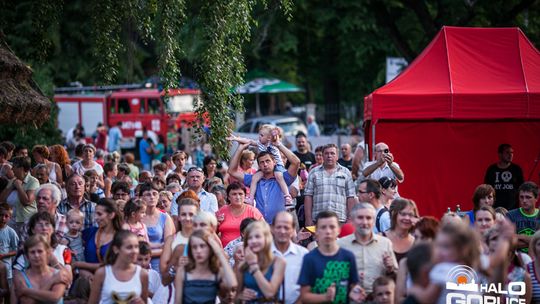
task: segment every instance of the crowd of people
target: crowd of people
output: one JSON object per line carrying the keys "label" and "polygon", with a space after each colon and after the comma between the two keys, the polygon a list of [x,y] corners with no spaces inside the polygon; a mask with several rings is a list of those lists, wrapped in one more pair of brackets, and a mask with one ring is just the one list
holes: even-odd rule
{"label": "crowd of people", "polygon": [[[485,178],[471,195],[474,210],[459,212],[449,211],[440,218],[420,214],[414,200],[399,196],[398,185],[406,180],[387,143],[377,143],[372,160],[368,162],[363,144],[328,145],[311,148],[307,134],[297,134],[294,151],[282,143],[279,128],[265,125],[260,128],[258,141],[232,136],[227,139],[238,144],[230,162],[221,161],[207,145],[203,157],[178,149],[169,155],[144,132],[137,158],[132,152],[122,153],[117,138],[112,150],[106,148],[105,130],[98,131],[99,150],[93,143],[74,143],[73,138],[81,139],[80,130],[70,139],[74,157],[69,156],[66,145],[23,147],[4,140],[0,145],[0,298],[3,303],[375,303],[469,303],[470,299],[498,300],[502,303],[540,303],[540,239],[537,183],[523,180],[520,167],[512,162],[513,148],[506,143],[499,147],[499,161],[487,169]],[[470,284],[465,275],[451,276],[461,267],[474,274],[476,284],[500,287],[454,292],[446,283]]]}

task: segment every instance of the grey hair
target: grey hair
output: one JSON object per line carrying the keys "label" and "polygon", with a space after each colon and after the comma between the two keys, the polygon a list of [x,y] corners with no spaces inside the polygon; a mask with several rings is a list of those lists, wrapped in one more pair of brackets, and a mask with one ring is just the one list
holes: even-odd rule
{"label": "grey hair", "polygon": [[47,165],[45,164],[39,164],[35,166],[35,169],[36,171],[43,168],[46,169],[47,174],[51,172],[50,171]]}
{"label": "grey hair", "polygon": [[36,197],[42,190],[49,190],[51,193],[52,200],[54,201],[57,206],[60,203],[61,199],[61,192],[59,188],[55,185],[51,183],[45,183],[47,184],[43,184],[37,189],[36,193]]}
{"label": "grey hair", "polygon": [[350,212],[350,215],[351,217],[355,215],[359,210],[366,209],[370,210],[373,214],[374,215],[376,214],[376,210],[371,203],[361,202],[354,205]]}
{"label": "grey hair", "polygon": [[173,183],[168,184],[165,188],[167,191],[172,192],[171,190],[175,189],[182,190],[182,188],[180,184],[176,182],[171,182]]}

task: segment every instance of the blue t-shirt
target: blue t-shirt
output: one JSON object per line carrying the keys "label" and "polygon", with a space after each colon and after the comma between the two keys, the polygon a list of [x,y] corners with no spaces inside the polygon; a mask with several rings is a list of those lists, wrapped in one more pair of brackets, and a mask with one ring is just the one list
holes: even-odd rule
{"label": "blue t-shirt", "polygon": [[[536,209],[533,215],[528,215],[523,212],[522,208],[518,208],[509,211],[506,216],[511,222],[515,224],[516,228],[516,234],[521,235],[532,236],[536,231],[540,229],[540,224],[539,211],[540,210]],[[526,253],[528,252],[528,248],[522,248],[521,251]]]}
{"label": "blue t-shirt", "polygon": [[144,140],[146,139],[142,139],[140,142],[139,152],[140,154],[140,159],[142,164],[151,164],[152,159],[152,155],[148,153],[147,154],[146,148],[147,150],[150,146],[150,144],[148,141],[151,139]]}
{"label": "blue t-shirt", "polygon": [[[14,229],[6,225],[5,227],[0,229],[0,253],[5,254],[12,251],[17,251],[19,243],[19,237]],[[7,269],[7,278],[12,280],[12,266],[14,257],[9,257],[1,260],[5,265]]]}
{"label": "blue t-shirt", "polygon": [[105,255],[110,244],[110,242],[101,246],[99,253],[102,261],[100,261],[97,254],[96,241],[96,235],[99,227],[91,227],[82,231],[82,238],[84,242],[85,246],[84,255],[86,262],[91,263],[100,263],[105,260]]}
{"label": "blue t-shirt", "polygon": [[[270,224],[277,213],[285,210],[285,198],[276,179],[274,177],[266,179],[262,178],[257,184],[255,197],[256,203],[256,207],[261,213],[266,221]],[[289,186],[296,180],[286,170],[283,174],[285,182]],[[244,182],[245,186],[250,187],[253,175],[249,174],[244,174]]]}
{"label": "blue t-shirt", "polygon": [[119,148],[120,138],[121,140],[122,135],[121,131],[118,127],[114,127],[109,130],[109,138],[108,145],[109,143],[108,151],[111,152],[117,151]]}
{"label": "blue t-shirt", "polygon": [[311,286],[311,293],[320,294],[324,294],[329,286],[334,282],[336,287],[336,294],[333,303],[349,303],[349,285],[359,283],[358,274],[354,254],[346,249],[340,248],[336,254],[332,256],[325,256],[321,254],[318,247],[304,256],[301,270],[298,282],[299,286]]}

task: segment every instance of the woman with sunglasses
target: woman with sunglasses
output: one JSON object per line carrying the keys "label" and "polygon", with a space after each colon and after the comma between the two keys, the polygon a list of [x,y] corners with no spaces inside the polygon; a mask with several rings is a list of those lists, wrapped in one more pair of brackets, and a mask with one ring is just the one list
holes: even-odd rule
{"label": "woman with sunglasses", "polygon": [[390,206],[392,202],[397,196],[397,184],[396,180],[385,176],[384,176],[378,180],[381,185],[381,201],[384,206],[386,206],[386,208],[390,208]]}
{"label": "woman with sunglasses", "polygon": [[394,252],[398,263],[406,256],[408,252],[414,244],[415,239],[412,233],[414,226],[418,220],[418,213],[416,205],[412,200],[401,198],[397,198],[393,202],[390,208],[391,224],[391,228],[382,234],[390,239],[392,243]]}

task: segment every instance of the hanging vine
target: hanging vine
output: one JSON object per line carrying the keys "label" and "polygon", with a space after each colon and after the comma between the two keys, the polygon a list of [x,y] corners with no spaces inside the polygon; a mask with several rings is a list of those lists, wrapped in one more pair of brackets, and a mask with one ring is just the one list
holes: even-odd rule
{"label": "hanging vine", "polygon": [[[200,8],[197,17],[203,27],[203,39],[206,46],[197,57],[195,64],[198,76],[197,80],[201,88],[203,102],[196,103],[196,111],[199,117],[198,126],[200,131],[206,120],[203,116],[207,115],[210,122],[210,142],[219,156],[223,158],[228,158],[228,145],[225,139],[230,133],[234,124],[235,114],[244,110],[242,97],[234,92],[234,88],[242,84],[246,69],[241,47],[250,39],[250,29],[254,22],[252,18],[253,8],[257,0],[215,0],[196,3]],[[180,75],[180,57],[182,50],[182,42],[178,38],[186,18],[186,0],[129,0],[125,1],[109,0],[101,0],[96,3],[94,23],[95,43],[95,52],[100,59],[97,69],[104,80],[110,83],[115,80],[119,69],[119,55],[123,46],[120,36],[123,22],[127,20],[137,20],[137,28],[144,42],[155,41],[157,45],[158,66],[165,90],[178,86]],[[281,0],[280,7],[287,17],[291,18],[292,0]],[[267,6],[265,0],[259,2]]]}

